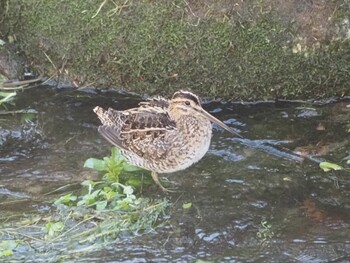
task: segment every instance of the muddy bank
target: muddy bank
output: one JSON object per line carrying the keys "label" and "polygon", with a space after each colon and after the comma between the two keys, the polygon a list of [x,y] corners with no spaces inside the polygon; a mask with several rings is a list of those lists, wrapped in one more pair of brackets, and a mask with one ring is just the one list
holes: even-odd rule
{"label": "muddy bank", "polygon": [[24,51],[33,69],[61,81],[70,83],[75,86],[115,87],[119,89],[140,93],[170,95],[174,90],[189,88],[203,96],[218,97],[229,99],[258,99],[327,97],[349,95],[348,85],[350,78],[350,48],[348,15],[350,8],[348,1],[280,1],[276,0],[262,1],[193,1],[135,1],[131,0],[105,1],[75,1],[71,2],[22,0],[12,1],[7,0],[0,3],[1,7],[0,39],[13,41]]}

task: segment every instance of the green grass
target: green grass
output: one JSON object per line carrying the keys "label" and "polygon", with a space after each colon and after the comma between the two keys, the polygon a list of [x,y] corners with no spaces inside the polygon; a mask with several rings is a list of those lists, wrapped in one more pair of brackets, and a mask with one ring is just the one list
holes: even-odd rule
{"label": "green grass", "polygon": [[[70,81],[74,78],[82,83],[102,87],[112,86],[140,93],[168,95],[179,89],[191,89],[203,96],[243,99],[300,98],[349,95],[347,84],[349,80],[349,40],[343,37],[337,40],[321,43],[319,48],[312,44],[303,48],[303,52],[293,53],[299,36],[297,27],[263,1],[254,1],[244,6],[241,12],[222,14],[218,12],[220,3],[197,6],[193,1],[127,1],[123,0],[113,1],[39,1],[29,0],[10,4],[6,12],[6,19],[0,30],[16,36],[19,44],[36,66],[50,75],[61,73],[61,80]],[[342,10],[348,10],[348,6],[344,4],[334,13],[335,21],[340,24],[344,17]],[[13,31],[13,24],[20,25]],[[189,4],[193,10],[189,11]]]}

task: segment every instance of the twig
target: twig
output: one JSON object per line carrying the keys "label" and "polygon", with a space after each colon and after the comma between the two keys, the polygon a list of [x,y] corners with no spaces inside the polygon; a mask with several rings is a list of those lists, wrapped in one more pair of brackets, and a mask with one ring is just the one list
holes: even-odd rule
{"label": "twig", "polygon": [[189,9],[190,12],[193,16],[197,18],[197,22],[196,24],[188,23],[193,26],[198,26],[200,21],[200,18],[193,12],[191,7],[187,1],[185,0],[183,0]]}
{"label": "twig", "polygon": [[99,7],[96,13],[95,12],[95,16],[94,14],[91,18],[95,18],[99,13],[103,7],[107,2],[109,0],[104,0]]}
{"label": "twig", "polygon": [[26,88],[22,86],[24,86],[38,82],[43,81],[43,75],[40,75],[38,78],[29,80],[17,81],[8,81],[4,82],[0,85],[0,89],[5,90],[16,90]]}
{"label": "twig", "polygon": [[32,109],[27,109],[29,110],[23,110],[7,111],[0,111],[0,115],[16,114],[22,114],[31,113],[35,114],[39,113],[37,111]]}

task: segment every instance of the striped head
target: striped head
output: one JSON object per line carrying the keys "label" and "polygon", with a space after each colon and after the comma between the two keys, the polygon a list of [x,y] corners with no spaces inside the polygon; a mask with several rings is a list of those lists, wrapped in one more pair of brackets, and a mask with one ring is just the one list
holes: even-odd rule
{"label": "striped head", "polygon": [[196,108],[198,108],[202,109],[202,108],[199,97],[191,92],[181,90],[174,93],[170,101],[170,107],[175,108],[180,114],[185,115],[191,115],[193,114],[192,110]]}
{"label": "striped head", "polygon": [[196,95],[188,91],[181,90],[174,93],[170,101],[169,106],[170,115],[175,119],[179,119],[183,116],[187,115],[188,116],[192,116],[196,118],[206,119],[211,122],[216,124],[230,132],[240,137],[242,137],[234,131],[234,130],[210,114],[202,108],[200,98]]}

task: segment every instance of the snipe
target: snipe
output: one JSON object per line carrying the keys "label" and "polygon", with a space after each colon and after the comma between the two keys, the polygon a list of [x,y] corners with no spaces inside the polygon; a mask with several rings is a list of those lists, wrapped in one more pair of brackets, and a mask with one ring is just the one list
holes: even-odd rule
{"label": "snipe", "polygon": [[106,111],[102,108],[97,106],[93,109],[103,124],[98,129],[99,133],[112,144],[120,148],[122,154],[130,164],[152,171],[152,177],[157,184],[165,191],[170,191],[161,185],[158,179],[158,173],[170,173],[185,169],[197,162],[204,156],[209,147],[212,134],[212,127],[211,122],[215,123],[233,134],[240,136],[232,129],[203,109],[200,103],[200,99],[194,94],[190,92],[181,90],[175,93],[169,101],[160,97],[156,97],[146,102],[141,102],[139,107],[123,111],[118,111],[110,108]]}

